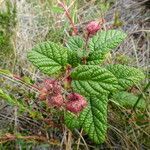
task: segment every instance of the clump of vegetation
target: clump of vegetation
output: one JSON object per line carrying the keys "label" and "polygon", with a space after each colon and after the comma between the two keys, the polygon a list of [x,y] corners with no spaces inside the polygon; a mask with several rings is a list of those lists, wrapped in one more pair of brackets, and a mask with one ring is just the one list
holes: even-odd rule
{"label": "clump of vegetation", "polygon": [[[8,0],[7,0],[5,4],[5,9],[0,11],[0,56],[5,56],[3,55],[8,56],[9,56],[9,54],[13,52],[14,46],[13,47],[13,42],[12,38],[14,34],[14,29],[16,25],[16,8],[15,4],[13,4]],[[1,57],[0,58],[1,60]]]}
{"label": "clump of vegetation", "polygon": [[[65,13],[69,20],[70,24],[65,27],[69,33],[66,41],[63,30],[59,25],[59,29],[55,28],[48,33],[46,38],[48,41],[42,42],[34,46],[27,54],[28,59],[37,69],[33,67],[33,76],[23,75],[18,76],[0,68],[1,80],[3,84],[8,78],[15,84],[8,84],[0,89],[0,98],[4,100],[14,107],[14,112],[15,118],[13,122],[14,129],[0,135],[0,142],[3,143],[2,148],[7,147],[19,147],[28,149],[41,143],[39,147],[45,148],[53,146],[60,149],[87,149],[94,148],[111,149],[111,146],[121,146],[125,143],[125,147],[135,147],[133,143],[135,142],[132,132],[134,132],[133,128],[135,128],[136,135],[141,135],[140,131],[138,127],[143,125],[147,126],[148,115],[146,115],[146,110],[145,95],[136,87],[141,86],[140,82],[146,78],[142,70],[128,66],[130,59],[124,55],[118,55],[115,60],[111,55],[112,50],[119,46],[126,38],[128,35],[121,30],[113,29],[119,27],[114,25],[110,28],[101,24],[105,22],[105,18],[91,21],[85,24],[84,35],[80,34],[74,20],[68,8],[65,4],[60,2],[59,5],[62,9],[54,8],[56,12],[65,10]],[[42,76],[34,77],[36,71],[40,71],[43,73]],[[149,82],[143,91],[145,94],[150,85]],[[100,8],[108,9],[109,5],[106,4]],[[148,140],[145,131],[141,133],[146,135],[144,140]],[[10,86],[15,87],[9,92]],[[16,86],[16,84],[22,86]],[[146,143],[145,141],[140,143]],[[128,135],[126,136],[126,131]]]}
{"label": "clump of vegetation", "polygon": [[[34,47],[31,52],[28,53],[28,59],[37,67],[44,73],[48,75],[54,79],[48,79],[43,82],[42,88],[37,87],[40,93],[39,99],[45,102],[47,106],[51,108],[51,109],[56,107],[60,112],[60,117],[63,116],[64,122],[69,128],[74,129],[83,129],[88,135],[93,142],[99,144],[105,141],[105,139],[107,128],[107,107],[109,99],[112,93],[116,94],[120,91],[124,91],[133,85],[144,79],[144,74],[139,70],[135,68],[122,65],[118,64],[119,65],[105,64],[103,63],[107,57],[107,55],[110,51],[112,49],[119,45],[125,38],[126,34],[121,31],[114,30],[102,31],[101,27],[100,23],[96,21],[92,21],[87,25],[86,30],[86,35],[85,39],[78,36],[70,37],[64,48],[60,43],[47,42],[41,43]],[[70,20],[73,30],[73,35],[79,34],[71,19],[68,12],[66,12],[67,16]],[[63,8],[67,9],[63,3],[59,3]],[[45,116],[41,116],[42,118]],[[100,32],[97,31],[101,30]]]}

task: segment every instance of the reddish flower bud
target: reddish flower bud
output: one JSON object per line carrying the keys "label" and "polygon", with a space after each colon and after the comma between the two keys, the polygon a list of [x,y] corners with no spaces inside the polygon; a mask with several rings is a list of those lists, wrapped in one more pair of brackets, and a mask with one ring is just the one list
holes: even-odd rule
{"label": "reddish flower bud", "polygon": [[52,96],[48,98],[48,102],[49,106],[53,106],[60,107],[63,105],[64,101],[64,100],[61,94],[57,94],[59,95]]}
{"label": "reddish flower bud", "polygon": [[44,87],[40,90],[39,99],[42,100],[46,100],[47,94],[48,94],[48,90]]}
{"label": "reddish flower bud", "polygon": [[57,95],[57,94],[61,93],[61,86],[57,83],[59,82],[55,82],[53,89],[53,93]]}
{"label": "reddish flower bud", "polygon": [[44,81],[44,85],[46,89],[50,91],[51,90],[53,89],[53,85],[55,81],[56,80],[49,79],[45,79]]}
{"label": "reddish flower bud", "polygon": [[78,113],[82,111],[84,108],[80,102],[76,100],[74,101],[70,101],[66,103],[66,109],[74,113]]}
{"label": "reddish flower bud", "polygon": [[67,97],[69,101],[66,103],[66,109],[72,112],[77,113],[81,111],[87,106],[87,102],[85,98],[82,96],[76,93],[72,93],[67,96]]}
{"label": "reddish flower bud", "polygon": [[99,29],[100,31],[101,27],[99,23],[100,22],[94,21],[90,22],[86,27],[86,29],[89,35],[95,35],[98,31]]}
{"label": "reddish flower bud", "polygon": [[44,82],[44,87],[46,87],[48,91],[49,91],[53,94],[58,95],[56,94],[61,93],[61,87],[57,81],[52,79],[45,79]]}
{"label": "reddish flower bud", "polygon": [[79,102],[83,104],[83,105],[87,104],[87,102],[85,98],[79,94],[77,93],[71,93],[67,96],[68,100],[69,100],[73,101],[71,100],[76,101],[74,100],[81,101]]}

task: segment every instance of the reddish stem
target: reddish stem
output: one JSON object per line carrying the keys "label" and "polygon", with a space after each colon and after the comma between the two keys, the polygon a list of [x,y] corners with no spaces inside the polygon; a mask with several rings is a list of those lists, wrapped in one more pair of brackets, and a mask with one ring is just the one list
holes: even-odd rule
{"label": "reddish stem", "polygon": [[70,22],[70,23],[72,26],[74,34],[77,35],[78,31],[74,24],[74,23],[68,11],[66,11],[66,15],[68,18]]}
{"label": "reddish stem", "polygon": [[32,87],[34,89],[39,92],[40,89],[35,85],[30,84],[25,82],[21,79],[22,78],[16,75],[13,75],[13,78],[21,83],[22,83],[28,86],[28,87]]}
{"label": "reddish stem", "polygon": [[58,2],[58,3],[64,10],[67,17],[68,18],[73,29],[73,32],[76,36],[78,32],[77,28],[76,28],[74,23],[68,10],[67,6],[62,2]]}

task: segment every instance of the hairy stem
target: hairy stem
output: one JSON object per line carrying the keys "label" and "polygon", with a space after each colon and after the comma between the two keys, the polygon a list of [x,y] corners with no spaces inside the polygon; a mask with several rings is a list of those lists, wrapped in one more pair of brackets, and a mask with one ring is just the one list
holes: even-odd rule
{"label": "hairy stem", "polygon": [[66,15],[69,20],[73,30],[73,34],[76,35],[77,35],[78,31],[77,28],[76,28],[71,16],[66,5],[62,2],[58,2],[58,3],[64,10]]}

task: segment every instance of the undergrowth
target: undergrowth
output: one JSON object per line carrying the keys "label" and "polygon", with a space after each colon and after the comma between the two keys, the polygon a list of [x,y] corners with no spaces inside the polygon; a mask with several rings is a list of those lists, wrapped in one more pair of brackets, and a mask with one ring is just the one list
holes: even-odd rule
{"label": "undergrowth", "polygon": [[[114,20],[110,23],[102,19],[98,19],[101,23],[101,27],[92,32],[88,36],[89,28],[87,31],[87,21],[98,15],[97,9],[101,11],[100,17],[104,17],[115,2],[102,1],[94,3],[90,1],[91,6],[88,10],[94,10],[90,13],[86,10],[88,5],[84,7],[84,1],[74,3],[67,1],[69,9],[70,16],[75,26],[72,26],[71,22],[64,17],[66,13],[61,5],[57,5],[56,1],[34,2],[29,1],[28,4],[34,6],[34,10],[38,11],[45,10],[45,17],[41,19],[41,14],[39,15],[39,33],[43,33],[43,39],[37,33],[37,39],[32,40],[32,50],[29,50],[28,58],[39,70],[35,68],[25,59],[25,63],[22,57],[26,56],[21,52],[21,59],[17,58],[21,63],[16,62],[15,70],[18,68],[17,72],[13,72],[7,70],[2,67],[0,70],[0,89],[1,109],[0,116],[1,120],[0,141],[1,145],[0,149],[56,149],[136,149],[148,149],[149,144],[149,78],[146,67],[138,69],[130,66],[135,66],[136,61],[138,65],[138,51],[135,50],[136,59],[122,53],[111,51],[109,50],[121,48],[121,51],[125,51],[124,46],[131,37],[130,35],[125,39],[127,34],[119,29],[124,24],[119,16],[119,11],[114,11]],[[1,49],[7,50],[6,44],[12,51],[14,47],[12,45],[13,33],[12,29],[16,23],[15,19],[16,11],[16,6],[10,11],[2,12],[1,15],[6,14],[9,24],[3,19],[5,25],[11,24],[11,28],[3,28],[9,36],[7,42],[3,36],[4,44]],[[40,27],[43,25],[50,28],[45,30]],[[145,73],[146,78],[143,82],[144,76],[141,70]],[[2,51],[3,56],[9,51]],[[50,16],[46,11],[50,8]],[[41,44],[34,46],[39,40]],[[48,21],[45,20],[46,17],[52,19]],[[76,30],[81,31],[76,35]],[[27,54],[25,47],[23,52]],[[86,12],[79,15],[81,11]],[[7,3],[7,8],[11,7]],[[136,42],[131,40],[131,44]],[[3,119],[7,117],[7,122]],[[41,42],[47,40],[50,42]],[[18,48],[21,47],[19,43]],[[12,17],[8,17],[8,14]]]}
{"label": "undergrowth", "polygon": [[2,61],[4,57],[6,58],[13,54],[14,47],[13,44],[13,38],[12,38],[14,35],[14,31],[16,24],[16,8],[15,4],[12,3],[8,0],[6,0],[5,5],[5,9],[2,9],[0,12],[0,50],[1,48],[0,55],[0,60]]}

